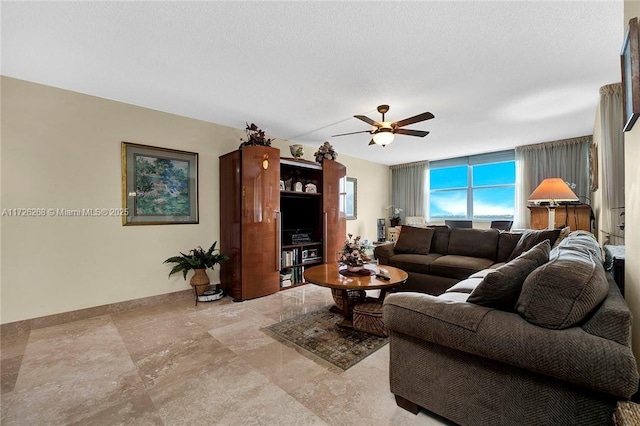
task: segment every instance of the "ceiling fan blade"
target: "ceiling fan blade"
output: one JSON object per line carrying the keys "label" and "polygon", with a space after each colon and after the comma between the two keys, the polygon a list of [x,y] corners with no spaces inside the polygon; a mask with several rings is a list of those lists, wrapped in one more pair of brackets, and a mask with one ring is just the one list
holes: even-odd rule
{"label": "ceiling fan blade", "polygon": [[393,133],[398,134],[407,135],[412,136],[423,137],[429,134],[429,132],[428,131],[424,131],[407,129],[398,129]]}
{"label": "ceiling fan blade", "polygon": [[375,143],[373,139],[372,139],[368,145],[375,145]]}
{"label": "ceiling fan blade", "polygon": [[396,127],[397,128],[402,127],[419,122],[427,120],[434,118],[433,114],[429,112],[426,112],[421,114],[402,120],[398,121],[392,124],[392,127]]}
{"label": "ceiling fan blade", "polygon": [[364,133],[372,133],[372,131],[367,130],[365,131],[359,131],[347,133],[340,134],[330,136],[333,137],[348,135]]}
{"label": "ceiling fan blade", "polygon": [[355,115],[354,117],[371,125],[376,127],[380,127],[381,125],[381,124],[373,120],[368,117],[361,115]]}

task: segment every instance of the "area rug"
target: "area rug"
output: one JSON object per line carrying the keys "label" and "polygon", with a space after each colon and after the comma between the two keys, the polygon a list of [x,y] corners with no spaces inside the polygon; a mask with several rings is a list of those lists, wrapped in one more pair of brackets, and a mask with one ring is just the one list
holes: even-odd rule
{"label": "area rug", "polygon": [[388,338],[380,337],[350,329],[339,328],[336,324],[342,321],[342,315],[331,312],[326,307],[321,310],[301,315],[264,328],[268,333],[289,342],[330,363],[344,370],[348,369],[387,344]]}

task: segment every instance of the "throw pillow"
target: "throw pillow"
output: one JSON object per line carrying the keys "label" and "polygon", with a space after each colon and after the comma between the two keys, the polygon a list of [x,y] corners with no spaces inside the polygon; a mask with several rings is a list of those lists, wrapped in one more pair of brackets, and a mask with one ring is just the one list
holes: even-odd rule
{"label": "throw pillow", "polygon": [[434,230],[429,228],[421,228],[404,225],[402,228],[394,249],[396,253],[422,254],[424,255],[429,254],[432,237],[433,239]]}
{"label": "throw pillow", "polygon": [[467,301],[476,304],[508,311],[514,311],[524,282],[528,275],[540,266],[546,263],[549,259],[550,247],[549,240],[545,240],[506,264],[487,274],[472,292]]}
{"label": "throw pillow", "polygon": [[551,230],[527,230],[523,233],[508,259],[508,262],[514,259],[524,252],[530,249],[541,242],[548,239],[551,246],[553,246],[561,230],[559,229],[555,229]]}
{"label": "throw pillow", "polygon": [[526,279],[516,306],[518,313],[528,322],[550,329],[564,329],[579,324],[598,307],[607,295],[609,287],[604,269],[591,253],[572,250],[559,247],[560,251],[557,256],[530,274]]}
{"label": "throw pillow", "polygon": [[569,226],[565,226],[560,229],[560,232],[555,242],[552,246],[552,249],[556,248],[566,237],[568,237],[571,232],[571,230]]}

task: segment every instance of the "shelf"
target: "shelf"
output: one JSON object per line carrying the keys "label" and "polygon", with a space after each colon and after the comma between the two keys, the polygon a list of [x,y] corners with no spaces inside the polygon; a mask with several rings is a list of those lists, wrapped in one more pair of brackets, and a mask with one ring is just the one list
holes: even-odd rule
{"label": "shelf", "polygon": [[312,242],[300,243],[294,244],[282,245],[282,249],[287,249],[298,248],[308,246],[321,246],[323,242],[319,241],[321,242]]}
{"label": "shelf", "polygon": [[282,291],[298,287],[302,286],[307,284],[307,282],[300,282],[302,283],[293,284],[289,286],[285,287],[280,287],[280,291]]}
{"label": "shelf", "polygon": [[321,257],[320,259],[303,263],[298,263],[282,267],[281,270],[289,269],[303,266],[306,267],[318,265],[323,263]]}
{"label": "shelf", "polygon": [[280,190],[280,194],[283,196],[322,196],[322,193],[317,192],[313,192],[295,191]]}
{"label": "shelf", "polygon": [[298,167],[309,169],[317,170],[321,170],[324,168],[319,163],[313,162],[309,160],[289,158],[284,158],[280,157],[280,164]]}

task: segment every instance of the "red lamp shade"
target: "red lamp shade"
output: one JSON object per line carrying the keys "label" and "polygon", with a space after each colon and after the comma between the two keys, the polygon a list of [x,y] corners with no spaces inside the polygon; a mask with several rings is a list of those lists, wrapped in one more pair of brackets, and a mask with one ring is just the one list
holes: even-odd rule
{"label": "red lamp shade", "polygon": [[579,199],[576,195],[561,178],[548,178],[543,180],[528,198],[528,202],[549,202],[553,205],[560,201],[578,201]]}

